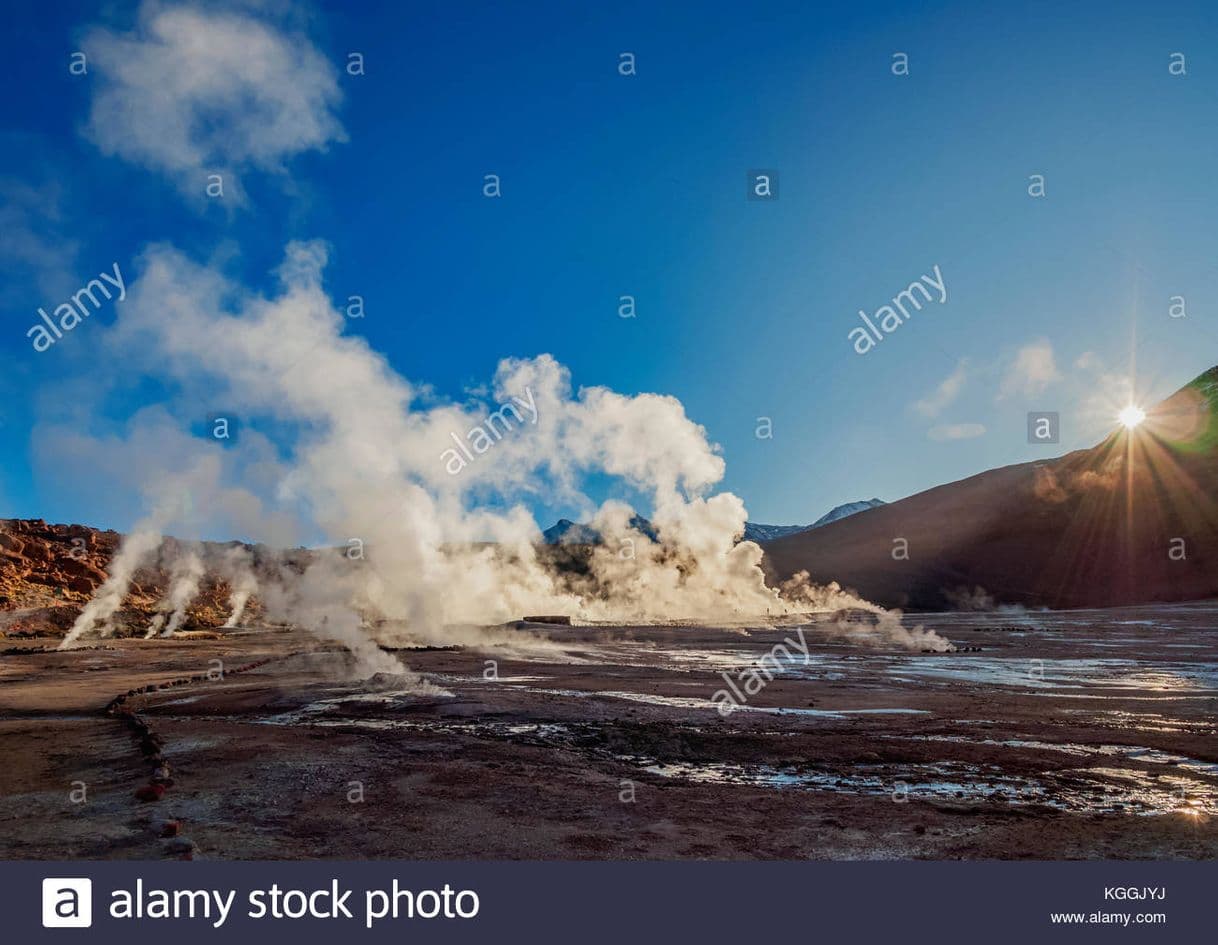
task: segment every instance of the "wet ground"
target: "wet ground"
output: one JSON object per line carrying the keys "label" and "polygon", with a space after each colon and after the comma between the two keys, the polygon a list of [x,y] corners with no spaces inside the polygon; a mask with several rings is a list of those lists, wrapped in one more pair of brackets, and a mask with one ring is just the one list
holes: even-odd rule
{"label": "wet ground", "polygon": [[[955,644],[956,653],[907,652],[835,639],[821,623],[782,628],[508,627],[494,647],[411,650],[398,655],[444,694],[424,694],[392,676],[354,682],[346,655],[299,632],[239,632],[218,640],[104,641],[98,649],[0,656],[0,858],[304,858],[1215,858],[1218,846],[1218,603],[1062,613],[925,615],[915,618]],[[737,709],[724,716],[718,709],[733,686]]]}

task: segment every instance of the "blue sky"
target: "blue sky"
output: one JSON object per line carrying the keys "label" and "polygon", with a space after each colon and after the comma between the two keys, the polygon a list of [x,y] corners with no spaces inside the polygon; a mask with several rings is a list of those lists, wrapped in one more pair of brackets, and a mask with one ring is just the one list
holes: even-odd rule
{"label": "blue sky", "polygon": [[[8,92],[0,116],[0,309],[0,514],[128,527],[130,506],[77,492],[30,447],[36,428],[86,402],[98,352],[89,334],[106,330],[116,313],[105,307],[49,351],[36,353],[25,334],[37,316],[117,261],[134,281],[146,246],[166,243],[252,287],[265,286],[289,239],[324,239],[332,247],[325,285],[336,300],[363,295],[368,315],[350,324],[403,375],[450,397],[490,379],[500,358],[552,353],[581,384],[676,395],[724,452],[727,488],[743,497],[755,522],[808,523],[841,502],[877,496],[889,501],[991,468],[1091,445],[1113,424],[1123,378],[1134,376],[1139,399],[1158,400],[1218,361],[1218,233],[1213,224],[1218,123],[1218,9],[1199,4],[1012,4],[990,10],[976,4],[648,4],[363,4],[279,5],[256,15],[309,40],[338,72],[340,138],[285,156],[276,170],[249,166],[238,175],[245,201],[209,201],[190,191],[197,179],[108,151],[88,128],[104,70],[71,76],[68,59],[91,29],[133,30],[135,4],[17,4],[0,39]],[[938,264],[948,291],[862,357],[851,348],[848,331]],[[167,394],[154,376],[99,386],[87,416],[95,436]],[[1061,447],[1026,443],[1028,410],[1061,412]],[[746,172],[757,167],[779,171],[778,200],[746,201]],[[482,196],[483,174],[501,176],[502,198]],[[617,73],[622,51],[636,55],[637,76]],[[621,295],[636,298],[637,318],[617,317]],[[364,55],[366,75],[344,72],[351,51]],[[909,76],[892,75],[893,53],[909,54]],[[1169,75],[1171,53],[1184,53],[1186,76]],[[537,504],[541,525],[570,510]],[[1170,318],[1171,297],[1184,296],[1187,318]],[[1044,198],[1027,194],[1033,174],[1044,175]],[[771,418],[773,438],[757,438],[758,417]],[[200,418],[220,405],[199,401]]]}

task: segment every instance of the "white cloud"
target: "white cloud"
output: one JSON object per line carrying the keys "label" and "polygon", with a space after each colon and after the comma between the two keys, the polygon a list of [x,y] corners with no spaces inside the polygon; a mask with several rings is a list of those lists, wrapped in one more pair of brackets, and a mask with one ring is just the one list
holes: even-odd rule
{"label": "white cloud", "polygon": [[914,409],[927,418],[936,416],[956,399],[963,388],[968,376],[968,359],[961,359],[951,374],[943,380],[933,392],[914,404]]}
{"label": "white cloud", "polygon": [[88,57],[90,75],[97,84],[85,133],[102,151],[167,174],[187,193],[206,194],[207,174],[225,174],[225,196],[241,199],[243,193],[238,175],[244,170],[281,171],[287,158],[345,139],[345,132],[333,112],[341,96],[335,69],[303,35],[292,34],[244,12],[206,10],[189,4],[168,6],[148,1],[141,7],[137,29],[125,34],[98,27],[87,34],[81,45]]}
{"label": "white cloud", "polygon": [[1080,370],[1089,371],[1102,369],[1102,361],[1096,353],[1088,350],[1078,357],[1075,362],[1075,367]]}
{"label": "white cloud", "polygon": [[6,273],[5,286],[0,292],[0,298],[5,304],[28,305],[31,312],[38,302],[29,294],[28,279],[45,300],[61,296],[77,281],[72,272],[78,250],[77,240],[65,237],[62,209],[63,195],[61,184],[53,181],[34,186],[12,179],[0,179],[0,261]]}
{"label": "white cloud", "polygon": [[978,423],[964,423],[962,424],[952,424],[935,426],[928,431],[928,438],[937,441],[945,441],[969,439],[984,435],[987,427]]}
{"label": "white cloud", "polygon": [[999,389],[999,400],[1015,395],[1035,396],[1043,392],[1051,384],[1061,378],[1056,366],[1052,344],[1046,339],[1040,339],[1020,348],[1014,361],[1008,369]]}

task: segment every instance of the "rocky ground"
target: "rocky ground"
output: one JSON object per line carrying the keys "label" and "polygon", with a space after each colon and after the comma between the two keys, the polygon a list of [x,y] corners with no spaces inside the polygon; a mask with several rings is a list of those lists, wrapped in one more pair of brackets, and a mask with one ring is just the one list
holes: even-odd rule
{"label": "rocky ground", "polygon": [[791,629],[506,627],[484,645],[398,654],[444,694],[419,692],[392,676],[357,682],[342,651],[297,631],[244,630],[213,639],[106,640],[93,649],[54,653],[35,640],[0,660],[0,857],[11,858],[834,858],[1212,858],[1218,854],[1218,673],[1214,608],[1200,606],[1028,616],[941,615],[925,618],[962,649],[950,654],[906,653],[832,642],[808,626],[809,658],[788,664],[738,711],[723,719],[708,700],[734,675],[792,635]]}
{"label": "rocky ground", "polygon": [[23,632],[28,634],[49,633],[70,625],[79,609],[107,578],[106,568],[121,539],[119,533],[94,530],[84,526],[50,525],[40,520],[0,520],[0,621],[0,627],[12,634]]}
{"label": "rocky ground", "polygon": [[[109,566],[123,536],[115,531],[103,531],[80,525],[49,524],[41,520],[0,519],[0,631],[9,639],[62,638],[89,599],[108,577]],[[169,585],[169,563],[179,556],[185,543],[167,537],[155,560],[137,572],[128,596],[115,620],[118,635],[142,635]],[[202,630],[220,627],[228,617],[230,586],[213,571],[203,580],[198,597],[190,605],[183,630]],[[209,550],[217,556],[234,543],[202,543],[196,547]],[[245,546],[256,559],[261,551],[257,546]],[[258,613],[256,602],[250,615]]]}

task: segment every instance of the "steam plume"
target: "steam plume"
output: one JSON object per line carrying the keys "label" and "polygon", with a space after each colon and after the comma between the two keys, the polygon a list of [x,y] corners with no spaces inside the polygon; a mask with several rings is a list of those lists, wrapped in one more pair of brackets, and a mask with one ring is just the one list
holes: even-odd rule
{"label": "steam plume", "polygon": [[230,584],[231,590],[229,601],[230,614],[223,625],[224,628],[233,628],[238,626],[250,598],[258,589],[257,580],[253,572],[249,553],[243,547],[235,546],[225,553],[220,562],[220,570]]}
{"label": "steam plume", "polygon": [[128,534],[110,564],[108,577],[82,611],[57,649],[69,649],[82,637],[96,631],[102,636],[108,636],[111,631],[110,621],[125,599],[134,573],[154,553],[161,542],[161,535],[151,519],[145,519]]}
{"label": "steam plume", "polygon": [[[314,554],[301,573],[286,567],[260,591],[268,618],[294,623],[348,646],[367,671],[402,672],[400,663],[376,647],[371,626],[383,641],[444,639],[454,626],[486,626],[530,612],[559,613],[592,620],[736,622],[757,617],[795,617],[816,610],[862,607],[877,615],[869,635],[912,647],[924,645],[926,631],[902,631],[901,620],[834,587],[818,588],[805,577],[780,589],[766,585],[759,545],[738,541],[747,516],[741,499],[715,489],[726,471],[720,453],[675,397],[646,393],[628,396],[600,387],[573,389],[569,372],[549,355],[501,361],[487,399],[445,404],[399,375],[363,339],[343,334],[344,320],[321,289],[326,250],[320,243],[292,243],[279,273],[282,290],[275,298],[255,296],[165,247],[151,250],[120,314],[115,340],[125,350],[149,352],[149,366],[184,387],[207,385],[245,413],[298,429],[275,489],[262,491],[263,507],[246,509],[242,519],[251,530],[289,506],[328,547],[359,541],[358,560],[338,552]],[[586,510],[605,539],[575,571],[554,568],[539,550],[540,534],[526,503],[540,494]],[[612,478],[630,501],[612,500],[596,506],[579,488],[591,476]],[[482,429],[458,475],[443,459],[464,432]],[[196,448],[231,475],[244,445],[227,450],[199,443]],[[650,506],[655,538],[632,527],[633,505]],[[244,603],[234,583],[232,623]],[[98,594],[125,593],[127,577]],[[142,546],[129,540],[122,553],[135,556]],[[248,476],[240,489],[259,492]]]}
{"label": "steam plume", "polygon": [[197,595],[200,582],[204,574],[203,562],[195,551],[189,550],[176,560],[170,574],[170,584],[164,603],[165,609],[171,612],[161,636],[172,637],[180,627],[185,617],[187,608]]}

